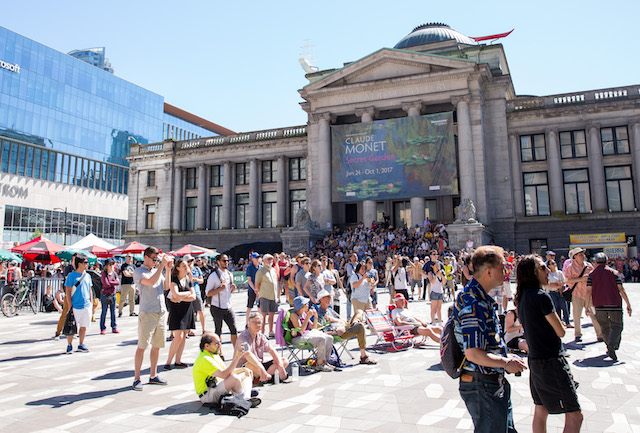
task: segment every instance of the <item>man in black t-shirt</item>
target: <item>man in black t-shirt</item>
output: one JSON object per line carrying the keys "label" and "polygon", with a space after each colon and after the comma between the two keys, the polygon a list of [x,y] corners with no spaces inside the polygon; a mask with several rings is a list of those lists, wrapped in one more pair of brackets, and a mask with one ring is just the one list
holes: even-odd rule
{"label": "man in black t-shirt", "polygon": [[569,365],[562,353],[562,344],[560,338],[565,335],[565,330],[555,310],[550,296],[541,288],[548,283],[548,269],[540,256],[528,255],[520,262],[517,269],[517,292],[515,302],[518,309],[518,314],[525,331],[525,337],[529,347],[530,388],[535,407],[533,423],[533,431],[546,431],[546,422],[549,414],[565,414],[565,432],[579,432],[583,418],[577,396],[576,385],[571,374]]}
{"label": "man in black t-shirt", "polygon": [[133,275],[135,268],[133,264],[133,258],[131,254],[126,254],[125,261],[120,268],[121,283],[120,286],[120,297],[118,307],[118,317],[121,317],[124,307],[125,301],[127,301],[129,305],[130,316],[138,316],[135,312],[135,289]]}

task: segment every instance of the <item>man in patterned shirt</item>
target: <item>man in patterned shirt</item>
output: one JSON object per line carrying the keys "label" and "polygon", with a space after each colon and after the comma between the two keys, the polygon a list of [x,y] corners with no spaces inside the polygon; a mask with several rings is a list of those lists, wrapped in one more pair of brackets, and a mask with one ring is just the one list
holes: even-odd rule
{"label": "man in patterned shirt", "polygon": [[454,309],[455,336],[465,355],[459,387],[459,391],[473,420],[475,432],[515,432],[510,395],[510,385],[504,376],[505,372],[518,374],[526,368],[525,362],[516,357],[507,357],[506,345],[501,335],[500,321],[496,313],[497,304],[487,293],[493,288],[502,284],[505,274],[505,261],[502,248],[495,246],[482,246],[475,250],[471,258],[474,274],[472,279],[456,298]]}

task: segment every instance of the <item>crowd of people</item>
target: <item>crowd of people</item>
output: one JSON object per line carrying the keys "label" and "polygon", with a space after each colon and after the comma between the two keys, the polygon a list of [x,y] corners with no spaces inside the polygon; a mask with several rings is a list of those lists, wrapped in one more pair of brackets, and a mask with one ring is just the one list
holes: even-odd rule
{"label": "crowd of people", "polygon": [[[630,316],[631,308],[624,287],[626,261],[608,259],[602,252],[595,255],[591,264],[582,248],[572,248],[567,259],[556,260],[554,251],[547,251],[545,257],[517,255],[493,245],[476,248],[470,240],[462,251],[450,251],[445,225],[426,225],[410,229],[379,226],[336,230],[314,245],[308,255],[262,254],[254,252],[234,265],[227,254],[219,254],[212,263],[205,257],[186,256],[174,258],[151,246],[144,251],[143,262],[136,266],[129,254],[121,264],[110,259],[90,267],[86,256],[76,254],[64,269],[46,270],[48,277],[64,279],[63,288],[54,293],[48,288],[43,302],[61,315],[54,338],[61,337],[69,310],[77,323],[78,352],[87,352],[86,331],[100,309],[100,332],[105,335],[108,323],[112,333],[118,333],[117,321],[128,304],[130,316],[138,316],[138,343],[135,355],[133,390],[143,391],[141,372],[146,350],[150,349],[150,385],[168,384],[159,374],[160,350],[170,343],[163,371],[190,367],[182,358],[187,339],[194,336],[198,321],[201,325],[200,353],[192,367],[196,393],[204,404],[216,404],[229,393],[257,405],[259,401],[251,388],[258,383],[285,381],[291,373],[288,360],[278,355],[272,342],[279,330],[287,343],[295,345],[308,344],[316,349],[315,370],[327,372],[337,369],[330,361],[334,347],[334,338],[357,339],[361,365],[377,364],[366,352],[366,311],[378,308],[377,292],[389,290],[391,319],[395,326],[411,328],[411,333],[439,343],[446,323],[442,313],[444,298],[455,302],[449,314],[453,319],[456,340],[465,356],[460,377],[460,391],[478,431],[506,431],[513,426],[509,397],[509,385],[504,375],[531,368],[531,389],[535,405],[534,431],[542,431],[549,413],[566,413],[567,431],[578,431],[582,420],[574,382],[564,356],[568,355],[560,340],[568,328],[574,328],[575,343],[582,342],[582,311],[592,321],[598,340],[605,343],[607,357],[616,362],[621,339],[623,300]],[[247,299],[244,323],[239,323],[230,301],[237,290],[231,270],[244,269],[247,279]],[[429,321],[420,320],[409,308],[409,300],[429,300]],[[221,355],[223,324],[228,329],[234,357],[227,364]],[[14,282],[23,276],[17,264],[10,263],[8,267],[0,265],[0,278]],[[214,323],[214,333],[205,329],[204,308],[208,308]],[[528,365],[506,349],[530,354]],[[68,355],[73,353],[74,334],[66,334]],[[543,379],[551,373],[563,378],[553,385]],[[637,260],[632,258],[628,267],[633,282]],[[284,317],[276,317],[283,302],[290,305]],[[515,274],[517,290],[512,292],[510,281]],[[488,411],[499,415],[488,418],[481,415]],[[135,297],[139,298],[139,312],[135,312]]]}

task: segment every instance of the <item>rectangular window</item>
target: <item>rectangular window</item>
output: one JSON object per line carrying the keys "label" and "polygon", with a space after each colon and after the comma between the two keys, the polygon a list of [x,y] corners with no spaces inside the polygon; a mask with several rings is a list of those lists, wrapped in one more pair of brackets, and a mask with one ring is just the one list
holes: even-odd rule
{"label": "rectangular window", "polygon": [[11,174],[16,174],[18,162],[18,144],[16,143],[11,143],[10,163],[9,172]]}
{"label": "rectangular window", "polygon": [[241,229],[247,228],[248,218],[249,198],[249,194],[244,193],[242,194],[236,194],[236,228]]}
{"label": "rectangular window", "polygon": [[524,185],[524,195],[525,215],[529,216],[542,215],[550,215],[549,194],[549,190],[547,172],[523,173]]}
{"label": "rectangular window", "polygon": [[187,168],[186,173],[186,189],[197,189],[198,183],[198,169],[196,168]]}
{"label": "rectangular window", "polygon": [[262,227],[269,228],[276,227],[277,209],[277,192],[262,192]]}
{"label": "rectangular window", "polygon": [[[96,162],[95,165],[94,182],[94,186],[97,190],[101,188],[102,178],[102,168],[103,164],[99,162]],[[66,175],[64,171],[63,170],[63,179]],[[65,166],[66,168],[66,163]]]}
{"label": "rectangular window", "polygon": [[62,181],[63,163],[65,156],[64,154],[60,153],[56,153],[57,157],[56,164],[55,177],[55,181],[61,183]]}
{"label": "rectangular window", "polygon": [[123,194],[128,194],[128,184],[129,176],[128,169],[123,169]]}
{"label": "rectangular window", "polygon": [[222,219],[223,199],[222,195],[215,195],[211,197],[211,202],[210,200],[211,205],[210,220],[210,229],[214,230],[218,230],[222,228]]}
{"label": "rectangular window", "polygon": [[7,141],[8,140],[3,140],[2,143],[2,156],[1,171],[5,173],[9,173],[9,165],[11,149],[11,142]]}
{"label": "rectangular window", "polygon": [[544,257],[545,253],[548,249],[547,243],[547,239],[531,239],[529,240],[530,248],[530,253],[532,254],[536,254],[542,257]]}
{"label": "rectangular window", "polygon": [[41,175],[41,179],[47,180],[47,177],[49,161],[49,151],[43,149],[42,152],[42,160]]}
{"label": "rectangular window", "polygon": [[521,152],[521,162],[542,161],[546,160],[545,134],[536,134],[534,135],[526,135],[520,136]]}
{"label": "rectangular window", "polygon": [[601,140],[603,155],[625,154],[629,154],[630,150],[627,126],[621,126],[619,127],[613,127],[601,128]]}
{"label": "rectangular window", "polygon": [[306,190],[290,190],[290,225],[293,225],[295,221],[295,217],[298,210],[302,208],[306,208]]}
{"label": "rectangular window", "polygon": [[628,211],[634,211],[636,207],[635,204],[633,183],[631,166],[618,166],[616,167],[605,167],[605,174],[607,194],[608,203],[608,207],[611,212]]}
{"label": "rectangular window", "polygon": [[155,227],[155,221],[156,205],[154,204],[148,204],[147,206],[146,204],[145,219],[145,228],[148,229],[154,229]]}
{"label": "rectangular window", "polygon": [[293,158],[289,159],[289,180],[291,181],[306,180],[306,157],[299,157],[297,158]]}
{"label": "rectangular window", "polygon": [[588,169],[577,169],[575,170],[564,170],[563,173],[564,182],[565,204],[567,214],[590,213],[591,211],[591,205]]}
{"label": "rectangular window", "polygon": [[584,130],[579,130],[573,131],[560,132],[560,139],[561,159],[586,157],[587,155],[585,134]]}
{"label": "rectangular window", "polygon": [[185,227],[186,231],[194,231],[196,228],[197,201],[197,197],[186,197],[186,216]]}
{"label": "rectangular window", "polygon": [[276,161],[271,160],[269,161],[262,161],[262,183],[273,183],[277,181],[277,165]]}
{"label": "rectangular window", "polygon": [[17,174],[23,176],[24,176],[25,172],[26,149],[26,146],[20,143],[19,148],[18,158],[17,169]]}
{"label": "rectangular window", "polygon": [[220,165],[214,165],[210,167],[211,179],[211,187],[222,187],[223,185],[224,173],[224,166]]}
{"label": "rectangular window", "polygon": [[88,187],[93,189],[94,185],[95,165],[95,164],[94,160],[93,162],[92,160],[89,161],[88,176]]}
{"label": "rectangular window", "polygon": [[109,164],[107,164],[107,168],[106,173],[107,173],[106,178],[106,189],[107,191],[111,191],[112,181],[112,176],[113,166]]}
{"label": "rectangular window", "polygon": [[34,157],[34,148],[28,145],[27,150],[26,159],[26,163],[25,176],[30,177],[32,177],[33,173]]}
{"label": "rectangular window", "polygon": [[155,187],[156,185],[156,172],[154,171],[148,171],[147,174],[147,187]]}
{"label": "rectangular window", "polygon": [[55,179],[56,158],[57,152],[51,151],[50,150],[49,157],[48,176],[48,180],[50,181],[54,181]]}
{"label": "rectangular window", "polygon": [[119,179],[120,175],[121,168],[117,166],[113,166],[113,179],[112,190],[114,193],[118,192]]}
{"label": "rectangular window", "polygon": [[245,185],[249,184],[250,167],[248,163],[236,163],[236,185]]}
{"label": "rectangular window", "polygon": [[[40,148],[36,148],[34,152],[34,158],[33,177],[39,180],[40,176],[41,160],[42,155],[42,151]],[[4,156],[3,158],[3,172],[4,170]]]}

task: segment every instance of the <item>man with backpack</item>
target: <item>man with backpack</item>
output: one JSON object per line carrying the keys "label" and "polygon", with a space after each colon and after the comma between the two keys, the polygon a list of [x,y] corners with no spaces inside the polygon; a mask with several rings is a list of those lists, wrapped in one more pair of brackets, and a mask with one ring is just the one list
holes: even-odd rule
{"label": "man with backpack", "polygon": [[232,308],[231,299],[232,292],[236,290],[236,286],[233,282],[233,275],[228,269],[229,257],[225,254],[221,254],[216,259],[218,267],[210,274],[207,282],[206,291],[206,296],[211,298],[211,304],[210,311],[214,321],[215,333],[220,338],[222,331],[222,322],[225,322],[229,328],[231,336],[231,343],[235,347],[237,336],[237,330],[235,320],[235,316]]}
{"label": "man with backpack", "polygon": [[472,418],[476,432],[515,432],[510,395],[511,391],[509,383],[505,377],[505,373],[521,373],[526,367],[525,363],[519,358],[507,356],[506,345],[502,337],[500,322],[496,312],[497,303],[487,294],[491,289],[502,284],[505,273],[505,261],[502,248],[495,246],[482,246],[475,250],[471,259],[475,275],[457,297],[454,305],[453,320],[456,339],[464,354],[459,385],[459,391]]}

